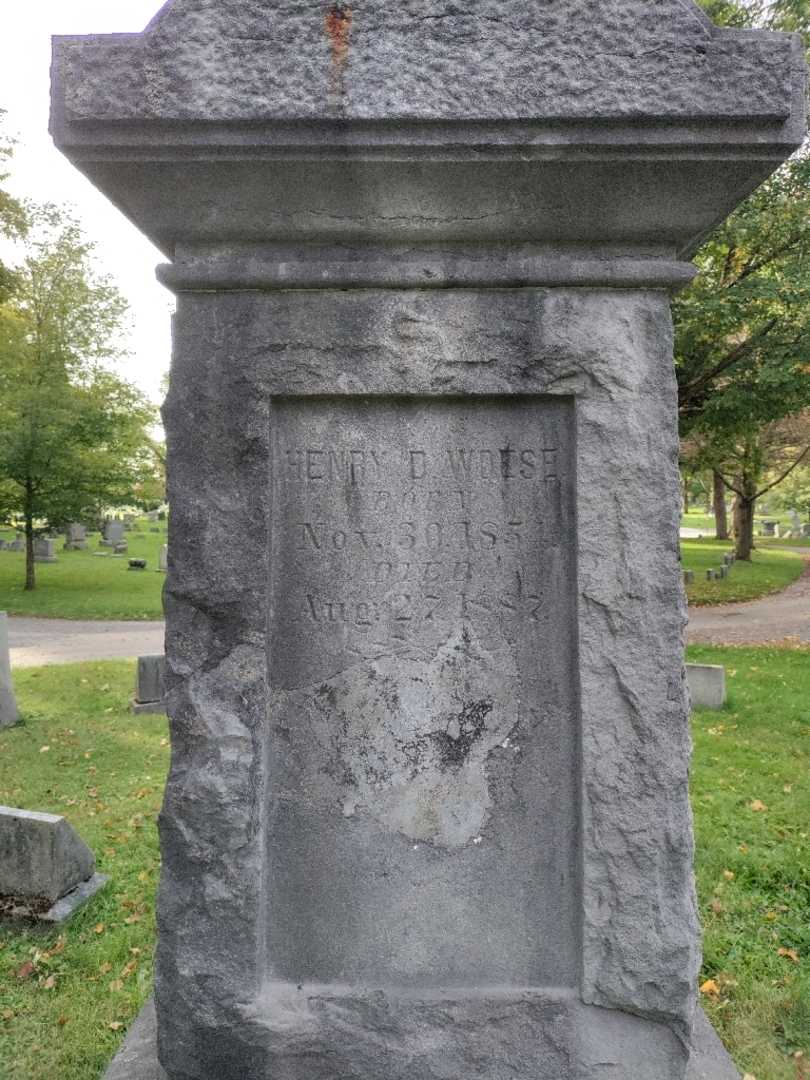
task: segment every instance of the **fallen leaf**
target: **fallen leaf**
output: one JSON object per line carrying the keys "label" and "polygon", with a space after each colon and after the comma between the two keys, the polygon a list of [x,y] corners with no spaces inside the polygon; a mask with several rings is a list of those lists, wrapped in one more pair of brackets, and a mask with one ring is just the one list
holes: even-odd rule
{"label": "fallen leaf", "polygon": [[138,875],[138,880],[144,883],[149,881],[150,875],[149,871],[141,871]]}
{"label": "fallen leaf", "polygon": [[31,961],[27,961],[19,968],[16,974],[18,979],[24,980],[31,977],[35,970],[34,965]]}
{"label": "fallen leaf", "polygon": [[747,844],[743,843],[739,845],[739,852],[744,855],[748,853],[749,849]]}
{"label": "fallen leaf", "polygon": [[727,869],[723,871],[723,875],[726,880],[730,881],[735,878],[735,873],[732,871]]}
{"label": "fallen leaf", "polygon": [[39,751],[40,753],[44,753],[49,752],[50,748],[49,744],[41,747]]}
{"label": "fallen leaf", "polygon": [[766,812],[768,808],[761,800],[755,799],[749,804],[749,808],[754,812]]}
{"label": "fallen leaf", "polygon": [[756,1078],[753,1074],[747,1073],[743,1076],[743,1080],[756,1080]]}
{"label": "fallen leaf", "polygon": [[109,991],[114,993],[123,990],[123,982],[121,979],[117,979],[110,982],[109,987]]}
{"label": "fallen leaf", "polygon": [[134,956],[140,956],[142,951],[140,947],[131,947],[128,952]]}
{"label": "fallen leaf", "polygon": [[109,962],[104,962],[99,969],[100,974],[104,975],[108,973],[112,970],[112,964]]}
{"label": "fallen leaf", "polygon": [[124,923],[127,925],[132,925],[141,922],[141,915],[136,912],[124,919]]}
{"label": "fallen leaf", "polygon": [[780,947],[778,950],[778,956],[789,959],[795,963],[800,963],[799,953],[794,949],[790,948]]}
{"label": "fallen leaf", "polygon": [[792,793],[792,784],[784,784],[783,789],[784,793],[788,794]]}
{"label": "fallen leaf", "polygon": [[720,900],[716,897],[711,900],[710,906],[712,910],[715,914],[721,914],[724,909],[722,904]]}
{"label": "fallen leaf", "polygon": [[60,1016],[57,1021],[58,1025],[63,1027],[69,1022],[68,1017],[64,1016]]}
{"label": "fallen leaf", "polygon": [[105,924],[99,923],[94,928],[94,932],[98,935],[103,934],[106,928]]}
{"label": "fallen leaf", "polygon": [[700,985],[700,993],[710,996],[719,996],[720,989],[716,981],[712,979],[709,979]]}
{"label": "fallen leaf", "polygon": [[9,1020],[13,1019],[15,1015],[14,1010],[7,1008],[0,1013],[0,1017],[4,1020]]}
{"label": "fallen leaf", "polygon": [[52,973],[51,975],[47,977],[41,985],[41,988],[48,990],[54,989],[56,980],[55,981],[55,977]]}
{"label": "fallen leaf", "polygon": [[123,1023],[119,1021],[113,1021],[108,1024],[109,1029],[116,1032],[120,1030],[124,1027]]}

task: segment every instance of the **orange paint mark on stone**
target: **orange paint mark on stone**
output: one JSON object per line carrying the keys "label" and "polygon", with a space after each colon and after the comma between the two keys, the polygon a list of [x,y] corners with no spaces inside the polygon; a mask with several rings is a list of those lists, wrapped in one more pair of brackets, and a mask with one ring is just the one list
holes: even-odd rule
{"label": "orange paint mark on stone", "polygon": [[343,95],[343,74],[348,57],[353,17],[352,9],[349,5],[338,2],[330,5],[325,17],[325,29],[331,45],[333,72],[333,93]]}

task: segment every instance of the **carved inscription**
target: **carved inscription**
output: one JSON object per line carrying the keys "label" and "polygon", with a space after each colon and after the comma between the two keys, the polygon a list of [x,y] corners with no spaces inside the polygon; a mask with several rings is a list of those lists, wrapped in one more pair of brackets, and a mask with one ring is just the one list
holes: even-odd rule
{"label": "carved inscription", "polygon": [[445,639],[453,626],[470,619],[510,641],[523,625],[542,624],[553,607],[562,570],[561,545],[571,544],[567,489],[570,485],[570,417],[567,403],[540,399],[381,402],[337,398],[329,402],[285,402],[275,405],[273,473],[275,537],[273,554],[274,612],[287,644],[324,659],[326,672],[397,646],[428,646]]}

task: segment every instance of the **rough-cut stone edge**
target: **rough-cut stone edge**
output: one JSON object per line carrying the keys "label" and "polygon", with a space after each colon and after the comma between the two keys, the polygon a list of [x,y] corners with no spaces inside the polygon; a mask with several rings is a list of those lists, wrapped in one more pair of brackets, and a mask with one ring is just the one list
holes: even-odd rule
{"label": "rough-cut stone edge", "polygon": [[[168,1080],[168,1075],[160,1065],[157,1054],[157,1022],[154,999],[150,999],[131,1027],[124,1042],[104,1075],[103,1080]],[[702,1010],[698,1010],[696,1018],[690,1058],[686,1080],[739,1080],[740,1074]]]}
{"label": "rough-cut stone edge", "polygon": [[716,29],[689,2],[602,4],[595,19],[592,7],[570,0],[560,20],[541,8],[533,17],[519,0],[507,0],[468,11],[425,0],[420,10],[361,0],[350,11],[351,29],[339,42],[325,22],[323,4],[277,5],[268,32],[268,4],[258,17],[257,5],[175,0],[161,11],[142,34],[57,39],[56,66],[66,77],[65,115],[74,121],[315,119],[330,115],[352,119],[542,119],[667,117],[677,119],[704,117],[787,119],[794,104],[791,85],[796,39],[784,34]]}

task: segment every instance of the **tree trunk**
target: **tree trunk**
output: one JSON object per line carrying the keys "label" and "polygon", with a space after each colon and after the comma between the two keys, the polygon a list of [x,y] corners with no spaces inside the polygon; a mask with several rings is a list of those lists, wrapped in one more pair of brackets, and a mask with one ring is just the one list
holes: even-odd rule
{"label": "tree trunk", "polygon": [[755,497],[739,497],[738,502],[738,530],[736,536],[735,556],[738,560],[751,561],[751,553],[754,547],[754,514],[756,501]]}
{"label": "tree trunk", "polygon": [[685,476],[683,480],[682,487],[683,514],[685,515],[689,513],[690,506],[689,499],[689,479]]}
{"label": "tree trunk", "polygon": [[34,556],[33,499],[29,489],[26,493],[25,508],[25,531],[26,565],[25,591],[32,591],[36,589],[35,563]]}
{"label": "tree trunk", "polygon": [[728,518],[726,506],[726,486],[722,476],[714,470],[713,475],[713,509],[716,525],[716,538],[725,540],[729,540]]}

